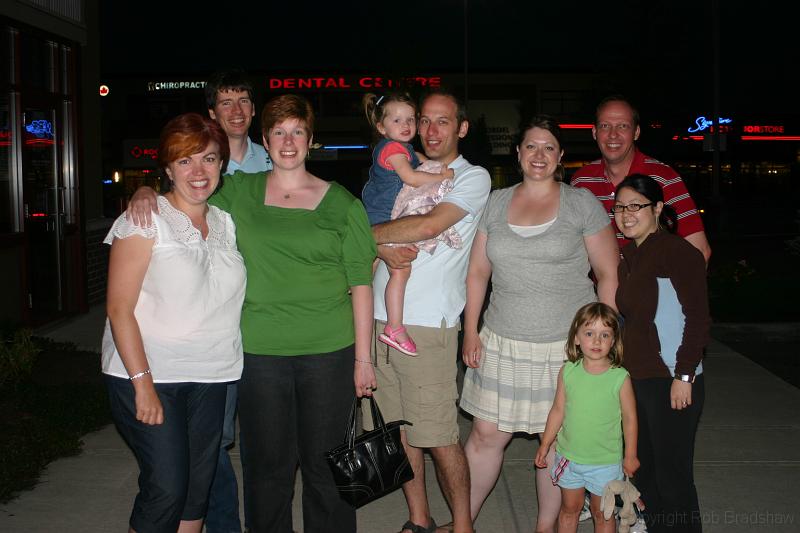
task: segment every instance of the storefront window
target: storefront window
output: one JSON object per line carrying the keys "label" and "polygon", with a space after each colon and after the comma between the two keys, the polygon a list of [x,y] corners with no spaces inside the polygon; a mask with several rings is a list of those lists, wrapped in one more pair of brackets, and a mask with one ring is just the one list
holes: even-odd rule
{"label": "storefront window", "polygon": [[11,167],[12,145],[12,132],[10,120],[9,103],[9,98],[7,94],[0,94],[0,233],[13,232],[15,211],[14,206],[14,189],[12,179]]}
{"label": "storefront window", "polygon": [[23,32],[20,36],[21,55],[21,80],[24,85],[47,92],[53,92],[54,69],[55,65],[54,48],[54,43]]}
{"label": "storefront window", "polygon": [[13,30],[9,27],[0,25],[0,90],[4,90],[11,82],[11,64],[12,50],[11,43],[13,35]]}

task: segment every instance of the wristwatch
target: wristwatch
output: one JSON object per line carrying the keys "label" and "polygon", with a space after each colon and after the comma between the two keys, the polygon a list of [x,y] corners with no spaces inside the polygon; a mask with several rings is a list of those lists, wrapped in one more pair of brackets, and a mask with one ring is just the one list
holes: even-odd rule
{"label": "wristwatch", "polygon": [[683,382],[690,383],[694,383],[695,379],[695,374],[675,374],[673,379]]}

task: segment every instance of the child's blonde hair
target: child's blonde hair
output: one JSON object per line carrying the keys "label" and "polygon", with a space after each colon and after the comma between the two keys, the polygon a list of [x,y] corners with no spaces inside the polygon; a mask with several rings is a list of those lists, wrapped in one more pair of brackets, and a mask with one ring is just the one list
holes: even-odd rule
{"label": "child's blonde hair", "polygon": [[372,93],[366,93],[362,99],[365,113],[370,124],[376,130],[378,125],[384,118],[387,104],[394,102],[405,103],[412,107],[416,116],[417,107],[414,101],[408,93],[396,91],[391,91],[380,97]]}
{"label": "child's blonde hair", "polygon": [[612,329],[614,337],[613,343],[608,355],[613,367],[621,366],[623,360],[622,325],[618,313],[608,305],[598,302],[583,305],[577,312],[570,328],[565,350],[568,360],[572,362],[580,360],[583,356],[579,346],[575,342],[578,331],[581,326],[600,320],[604,325]]}

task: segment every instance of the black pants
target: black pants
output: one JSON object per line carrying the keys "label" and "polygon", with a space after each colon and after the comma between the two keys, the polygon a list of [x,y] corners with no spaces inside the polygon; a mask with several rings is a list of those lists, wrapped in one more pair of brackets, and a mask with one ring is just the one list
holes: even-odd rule
{"label": "black pants", "polygon": [[673,410],[670,405],[670,390],[673,378],[653,378],[632,381],[635,392],[638,416],[638,452],[641,466],[635,477],[635,484],[640,491],[646,508],[644,513],[649,532],[701,532],[702,526],[697,494],[693,476],[693,463],[695,436],[704,401],[704,378],[700,374],[692,386],[692,405],[682,410]]}
{"label": "black pants", "polygon": [[276,356],[245,354],[243,374],[239,387],[239,412],[242,441],[247,443],[243,449],[243,478],[249,530],[253,533],[292,533],[292,502],[296,469],[299,462],[303,483],[303,528],[306,533],[354,533],[356,529],[355,510],[340,498],[324,453],[342,442],[349,413],[355,393],[353,380],[354,350],[353,346],[326,354],[291,356]]}

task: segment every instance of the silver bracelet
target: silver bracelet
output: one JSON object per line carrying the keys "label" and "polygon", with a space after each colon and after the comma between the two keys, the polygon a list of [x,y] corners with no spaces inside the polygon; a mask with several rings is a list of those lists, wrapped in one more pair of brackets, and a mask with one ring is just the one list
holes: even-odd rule
{"label": "silver bracelet", "polygon": [[129,377],[129,380],[132,381],[140,378],[146,375],[151,374],[151,370],[148,368],[147,369],[138,373],[134,374],[134,375]]}

